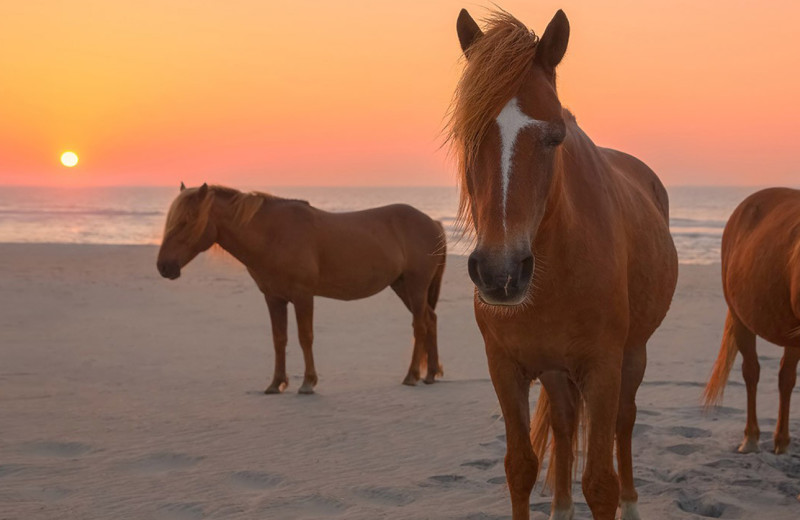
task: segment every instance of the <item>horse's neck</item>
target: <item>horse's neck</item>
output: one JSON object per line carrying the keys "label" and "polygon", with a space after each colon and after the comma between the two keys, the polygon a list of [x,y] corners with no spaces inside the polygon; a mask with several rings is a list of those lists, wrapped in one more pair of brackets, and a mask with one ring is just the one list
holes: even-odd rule
{"label": "horse's neck", "polygon": [[236,222],[235,211],[226,201],[217,201],[212,208],[209,217],[213,222],[216,227],[217,231],[216,243],[226,251],[247,266],[257,254],[255,246],[255,242],[252,237],[251,223],[243,224]]}
{"label": "horse's neck", "polygon": [[574,226],[580,225],[582,212],[591,211],[592,204],[586,201],[594,197],[590,192],[598,189],[596,169],[602,161],[599,151],[592,141],[575,123],[571,123],[567,138],[562,146],[558,148],[553,177],[548,194],[545,212],[539,230],[541,238],[551,237],[558,242],[571,234]]}

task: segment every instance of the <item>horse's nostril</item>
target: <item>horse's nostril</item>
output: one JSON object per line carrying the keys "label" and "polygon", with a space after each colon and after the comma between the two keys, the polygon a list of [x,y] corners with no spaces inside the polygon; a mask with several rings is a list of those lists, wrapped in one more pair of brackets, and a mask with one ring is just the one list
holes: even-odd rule
{"label": "horse's nostril", "polygon": [[532,275],[534,267],[534,257],[531,254],[520,262],[519,281],[523,282],[527,281]]}
{"label": "horse's nostril", "polygon": [[468,257],[468,272],[471,279],[476,285],[482,284],[483,282],[479,270],[478,265],[478,261],[476,257],[474,252]]}

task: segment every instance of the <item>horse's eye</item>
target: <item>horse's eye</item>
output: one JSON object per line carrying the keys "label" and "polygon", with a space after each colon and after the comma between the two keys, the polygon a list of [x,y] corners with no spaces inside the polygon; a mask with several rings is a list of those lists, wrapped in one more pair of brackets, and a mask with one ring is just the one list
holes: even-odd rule
{"label": "horse's eye", "polygon": [[561,128],[557,128],[549,131],[545,133],[543,137],[543,141],[546,146],[554,147],[560,145],[566,137],[565,129]]}
{"label": "horse's eye", "polygon": [[542,134],[542,141],[545,146],[554,147],[560,145],[564,140],[566,136],[566,126],[563,120],[560,120],[549,123],[545,128]]}

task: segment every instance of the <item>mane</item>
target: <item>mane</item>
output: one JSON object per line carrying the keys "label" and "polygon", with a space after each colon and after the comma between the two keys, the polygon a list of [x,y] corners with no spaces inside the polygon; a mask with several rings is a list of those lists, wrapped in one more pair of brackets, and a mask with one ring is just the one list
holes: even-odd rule
{"label": "mane", "polygon": [[486,21],[487,29],[468,49],[469,56],[451,102],[446,129],[446,143],[457,158],[460,195],[457,224],[462,230],[471,228],[469,195],[466,186],[467,173],[476,157],[479,146],[501,109],[518,89],[532,63],[539,39],[537,35],[508,12],[499,9],[490,13]]}
{"label": "mane", "polygon": [[234,223],[241,226],[249,223],[265,202],[292,202],[309,205],[307,201],[303,200],[282,198],[268,193],[255,191],[249,192],[243,192],[229,187],[211,184],[208,188],[208,195],[199,203],[196,196],[198,188],[188,188],[182,191],[172,204],[168,213],[165,228],[165,236],[183,225],[191,226],[187,231],[187,239],[191,241],[197,240],[207,225],[210,211],[216,197],[224,199],[232,206],[234,214]]}

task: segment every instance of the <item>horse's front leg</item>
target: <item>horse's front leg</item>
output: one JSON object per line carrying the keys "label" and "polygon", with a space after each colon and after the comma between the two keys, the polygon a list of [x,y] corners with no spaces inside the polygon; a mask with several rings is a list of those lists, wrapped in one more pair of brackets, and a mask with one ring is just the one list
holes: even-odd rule
{"label": "horse's front leg", "polygon": [[638,511],[638,495],[634,484],[632,460],[632,437],[636,419],[637,409],[635,401],[636,394],[644,376],[647,361],[646,346],[630,345],[625,353],[622,367],[620,397],[616,428],[617,456],[617,465],[619,473],[620,487],[620,520],[641,520]]}
{"label": "horse's front leg", "polygon": [[530,516],[529,503],[531,491],[533,487],[538,469],[538,460],[532,449],[530,438],[529,390],[531,379],[524,374],[522,369],[516,361],[507,358],[504,354],[496,352],[492,345],[487,345],[487,354],[490,374],[503,414],[506,430],[507,449],[505,459],[505,466],[507,481],[512,503],[513,520],[529,520]]}
{"label": "horse's front leg", "polygon": [[798,361],[800,361],[800,348],[792,347],[786,347],[781,362],[779,376],[779,388],[780,394],[779,415],[774,436],[774,453],[779,454],[786,453],[790,441],[790,437],[788,428],[790,403],[791,395],[796,382]]}
{"label": "horse's front leg", "polygon": [[286,373],[286,347],[288,339],[287,328],[287,310],[288,302],[280,299],[269,296],[265,296],[270,316],[275,354],[274,376],[272,381],[265,391],[266,394],[274,394],[281,393],[288,384],[288,379]]}
{"label": "horse's front leg", "polygon": [[305,367],[304,381],[298,392],[301,394],[313,394],[318,379],[314,364],[312,347],[313,343],[313,295],[304,295],[293,300],[296,316],[299,340],[303,352]]}
{"label": "horse's front leg", "polygon": [[608,348],[598,347],[605,355],[586,359],[581,383],[588,421],[588,443],[585,468],[582,480],[583,492],[595,520],[614,520],[619,502],[620,488],[618,477],[614,469],[613,459],[621,380],[621,352],[616,357],[613,348]]}

